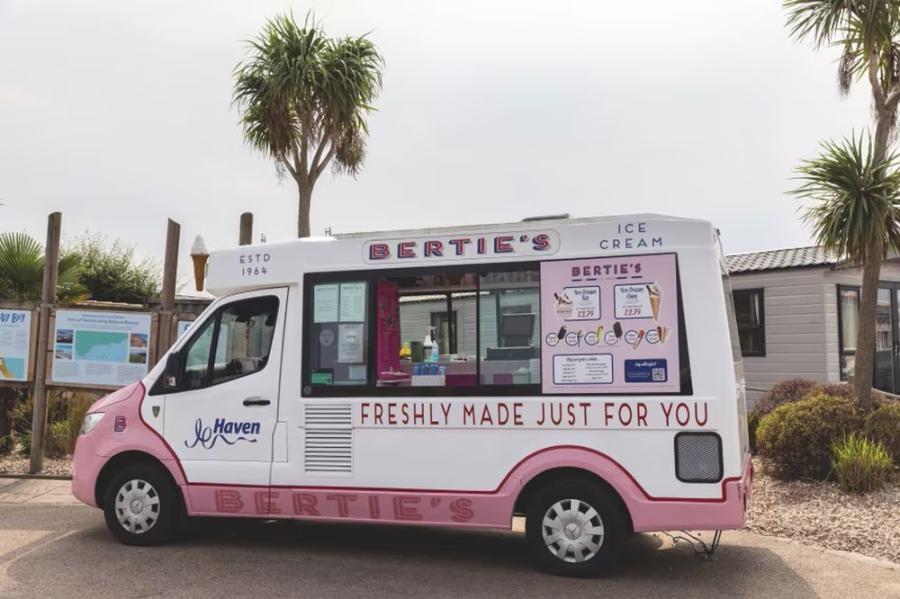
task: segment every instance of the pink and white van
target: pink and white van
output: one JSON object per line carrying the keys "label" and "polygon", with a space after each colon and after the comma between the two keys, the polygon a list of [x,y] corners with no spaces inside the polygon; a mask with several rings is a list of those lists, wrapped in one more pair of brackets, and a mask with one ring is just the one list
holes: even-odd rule
{"label": "pink and white van", "polygon": [[75,450],[73,492],[81,501],[104,510],[109,530],[123,543],[151,546],[171,538],[183,516],[229,516],[508,529],[515,514],[526,516],[526,539],[537,566],[559,574],[591,575],[610,570],[627,535],[643,531],[732,529],[743,527],[752,474],[747,436],[743,377],[726,272],[716,230],[708,222],[654,215],[582,219],[540,219],[500,225],[358,234],[234,248],[210,254],[206,287],[218,297],[145,379],[99,400],[87,415]]}

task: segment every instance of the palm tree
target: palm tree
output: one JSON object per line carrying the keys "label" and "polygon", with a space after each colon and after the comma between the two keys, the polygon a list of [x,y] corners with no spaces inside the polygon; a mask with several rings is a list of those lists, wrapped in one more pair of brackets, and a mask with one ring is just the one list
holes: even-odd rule
{"label": "palm tree", "polygon": [[824,142],[820,157],[805,162],[798,168],[799,178],[805,182],[791,193],[812,201],[805,214],[805,220],[812,225],[816,241],[835,255],[846,257],[863,268],[863,284],[860,304],[853,383],[862,409],[872,408],[871,390],[874,366],[876,299],[881,264],[887,253],[900,251],[900,173],[897,169],[897,155],[880,156],[870,135],[844,138],[841,143]]}
{"label": "palm tree", "polygon": [[[894,164],[887,156],[900,98],[900,0],[784,0],[790,34],[798,40],[811,40],[816,46],[835,45],[843,49],[838,69],[839,90],[846,95],[854,81],[867,78],[871,89],[875,122],[874,142],[867,145],[872,157],[864,164],[881,177],[890,178],[881,170]],[[846,222],[844,231],[831,230],[829,237],[857,238],[852,248],[857,250],[857,242],[864,241],[871,244],[850,257],[863,267],[863,284],[860,295],[859,326],[854,381],[855,391],[862,406],[871,406],[871,392],[874,368],[876,303],[881,261],[889,248],[882,245],[887,239],[877,231],[865,232],[849,228],[869,222],[869,218],[859,222]],[[825,145],[825,154],[837,158],[833,151],[840,146]],[[887,229],[894,227],[894,222],[884,224]],[[850,147],[845,143],[843,148],[849,151]],[[842,224],[834,221],[831,226]]]}
{"label": "palm tree", "polygon": [[853,82],[863,78],[868,79],[872,94],[876,124],[874,149],[876,158],[880,160],[886,155],[900,97],[900,3],[896,0],[785,0],[784,5],[788,13],[787,22],[792,36],[799,40],[810,40],[819,48],[826,45],[841,46],[842,53],[838,69],[838,83],[841,93],[848,93]]}
{"label": "palm tree", "polygon": [[381,89],[383,60],[374,44],[365,37],[328,38],[322,28],[308,15],[302,27],[295,22],[292,15],[279,15],[267,21],[260,36],[248,43],[252,55],[235,68],[233,102],[240,111],[244,137],[251,146],[275,160],[279,176],[289,173],[297,184],[299,197],[298,236],[303,237],[310,235],[310,212],[313,189],[324,169],[331,163],[334,173],[344,172],[355,176],[363,165],[368,131],[366,116],[374,110],[372,103]]}
{"label": "palm tree", "polygon": [[[0,234],[0,298],[8,299],[21,302],[26,301],[39,301],[41,296],[44,262],[44,251],[40,244],[27,234],[19,232],[8,232]],[[84,297],[84,290],[79,282],[80,260],[74,252],[61,255],[58,264],[58,277],[57,296],[60,301],[73,301]]]}

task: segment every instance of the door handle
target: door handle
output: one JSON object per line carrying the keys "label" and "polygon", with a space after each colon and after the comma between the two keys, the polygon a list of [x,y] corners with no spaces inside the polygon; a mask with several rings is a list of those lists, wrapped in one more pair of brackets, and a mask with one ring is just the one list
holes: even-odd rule
{"label": "door handle", "polygon": [[243,400],[243,406],[266,406],[271,404],[270,400],[266,399],[256,396],[252,397],[249,397]]}

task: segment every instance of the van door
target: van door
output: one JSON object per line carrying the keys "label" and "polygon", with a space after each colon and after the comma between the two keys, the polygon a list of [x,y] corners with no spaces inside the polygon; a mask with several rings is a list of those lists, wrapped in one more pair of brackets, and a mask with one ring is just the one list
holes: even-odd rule
{"label": "van door", "polygon": [[274,431],[277,417],[282,344],[287,300],[287,288],[278,288],[235,295],[216,309],[179,349],[180,374],[176,389],[167,391],[164,400],[164,436],[180,460],[189,482],[269,486]]}

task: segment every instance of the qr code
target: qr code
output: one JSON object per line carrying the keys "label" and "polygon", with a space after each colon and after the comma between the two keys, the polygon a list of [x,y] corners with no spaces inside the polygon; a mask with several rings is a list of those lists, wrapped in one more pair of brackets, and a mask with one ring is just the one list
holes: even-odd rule
{"label": "qr code", "polygon": [[666,368],[662,367],[658,367],[656,368],[652,368],[651,372],[652,382],[666,382]]}

